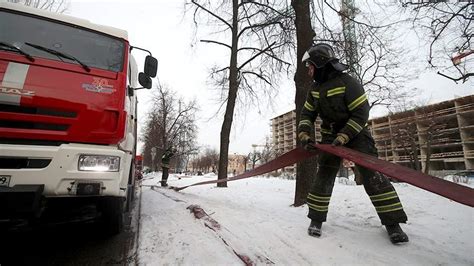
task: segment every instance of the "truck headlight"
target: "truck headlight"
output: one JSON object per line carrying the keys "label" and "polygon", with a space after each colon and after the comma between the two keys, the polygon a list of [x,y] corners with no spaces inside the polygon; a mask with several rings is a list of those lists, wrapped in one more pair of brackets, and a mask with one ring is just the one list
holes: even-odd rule
{"label": "truck headlight", "polygon": [[115,156],[99,155],[80,155],[78,163],[78,171],[85,171],[106,172],[118,172],[120,168],[120,157]]}

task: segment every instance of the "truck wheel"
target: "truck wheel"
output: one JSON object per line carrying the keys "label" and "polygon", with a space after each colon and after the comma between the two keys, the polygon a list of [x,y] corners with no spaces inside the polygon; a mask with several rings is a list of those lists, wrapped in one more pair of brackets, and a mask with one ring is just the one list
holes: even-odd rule
{"label": "truck wheel", "polygon": [[124,198],[118,197],[113,197],[109,198],[104,198],[101,203],[100,207],[102,214],[102,226],[104,231],[106,235],[115,235],[120,233],[123,231],[124,223],[124,207],[125,203]]}
{"label": "truck wheel", "polygon": [[134,200],[135,189],[134,185],[128,185],[127,193],[127,197],[125,206],[125,210],[126,212],[130,212],[132,207],[132,204]]}
{"label": "truck wheel", "polygon": [[127,188],[127,197],[126,204],[125,208],[127,212],[130,212],[132,203],[133,203],[135,196],[135,172],[134,161],[132,161],[132,166],[130,167],[129,178]]}

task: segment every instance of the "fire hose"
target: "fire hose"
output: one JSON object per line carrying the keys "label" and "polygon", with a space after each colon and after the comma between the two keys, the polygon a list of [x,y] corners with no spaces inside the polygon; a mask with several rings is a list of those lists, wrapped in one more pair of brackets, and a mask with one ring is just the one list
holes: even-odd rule
{"label": "fire hose", "polygon": [[470,207],[474,207],[474,189],[423,173],[403,166],[379,159],[373,156],[366,154],[344,147],[338,147],[326,144],[314,144],[315,151],[307,151],[299,147],[292,150],[282,155],[271,161],[242,174],[224,179],[220,179],[200,182],[181,187],[171,187],[177,191],[193,186],[225,182],[238,180],[264,174],[302,161],[313,156],[315,156],[322,152],[326,152],[335,155],[353,162],[356,164],[381,173],[398,181],[404,182],[439,195]]}

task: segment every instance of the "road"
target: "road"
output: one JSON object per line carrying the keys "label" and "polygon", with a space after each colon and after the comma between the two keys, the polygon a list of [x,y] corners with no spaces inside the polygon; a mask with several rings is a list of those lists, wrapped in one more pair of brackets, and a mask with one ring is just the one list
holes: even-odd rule
{"label": "road", "polygon": [[103,265],[107,264],[122,265],[126,265],[135,264],[136,256],[136,245],[139,216],[139,195],[134,202],[131,212],[127,215],[125,230],[121,234],[111,237],[104,236],[96,225],[92,223],[68,224],[40,228],[32,230],[27,230],[4,233],[0,233],[0,265]]}

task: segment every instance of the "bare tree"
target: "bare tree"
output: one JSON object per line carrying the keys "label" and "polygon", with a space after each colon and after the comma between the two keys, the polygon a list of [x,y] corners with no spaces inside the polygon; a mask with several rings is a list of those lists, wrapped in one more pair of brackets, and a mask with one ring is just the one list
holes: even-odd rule
{"label": "bare tree", "polygon": [[[345,5],[346,1],[334,0],[325,0],[321,1],[313,1],[312,14],[315,19],[316,36],[315,41],[320,41],[332,43],[339,57],[351,65],[349,73],[362,83],[369,98],[371,107],[377,105],[391,106],[397,104],[402,99],[413,97],[413,91],[405,89],[403,85],[415,77],[415,70],[407,71],[407,65],[402,63],[410,59],[403,56],[409,52],[409,47],[400,45],[401,34],[398,30],[404,19],[396,16],[385,10],[388,5],[375,2],[358,2],[358,6],[350,7]],[[353,27],[353,31],[349,33],[347,28]],[[336,14],[340,21],[333,19]]]}
{"label": "bare tree", "polygon": [[179,162],[184,159],[190,154],[195,153],[197,149],[195,138],[196,140],[197,128],[195,122],[195,115],[197,111],[196,102],[192,101],[186,103],[184,100],[177,97],[175,92],[165,86],[160,86],[158,90],[152,95],[153,106],[147,115],[146,125],[142,137],[145,145],[143,153],[145,157],[144,163],[148,165],[156,166],[158,162],[152,162],[149,160],[152,147],[157,148],[157,155],[155,159],[160,158],[163,153],[167,148],[172,147],[176,148],[178,152],[175,157],[175,161]]}
{"label": "bare tree", "polygon": [[70,1],[68,0],[7,0],[7,2],[22,4],[26,6],[28,6],[36,8],[50,11],[58,13],[64,13],[69,7]]}
{"label": "bare tree", "polygon": [[445,130],[448,126],[446,123],[438,119],[437,113],[433,113],[420,107],[417,111],[417,119],[421,120],[418,124],[418,133],[420,141],[420,147],[425,149],[425,163],[423,172],[426,174],[429,174],[430,167],[433,150],[433,146],[440,145],[446,145],[446,143],[457,141],[452,139],[453,131],[451,130]]}
{"label": "bare tree", "polygon": [[444,124],[430,124],[428,127],[423,129],[419,134],[425,137],[426,152],[425,157],[426,155],[425,162],[425,166],[423,171],[425,174],[429,174],[431,160],[432,150],[432,145],[440,143],[439,139],[443,134],[441,130],[445,128],[447,126]]}
{"label": "bare tree", "polygon": [[[296,124],[298,125],[299,121],[299,116],[306,100],[307,92],[311,85],[312,81],[307,75],[305,67],[300,63],[304,53],[311,45],[315,35],[311,23],[311,18],[310,1],[292,0],[291,4],[295,14],[296,42],[297,43],[296,50],[296,71],[294,77],[296,90],[295,97],[296,114],[297,114]],[[294,202],[294,206],[300,206],[304,204],[312,182],[316,175],[317,165],[317,159],[313,157],[297,164],[296,183]],[[297,144],[300,145],[299,139],[297,139]],[[314,140],[314,132],[313,130],[312,135]]]}
{"label": "bare tree", "polygon": [[277,157],[276,154],[274,145],[267,137],[265,145],[263,145],[263,149],[260,152],[260,159],[262,163],[266,163],[273,159]]}
{"label": "bare tree", "polygon": [[254,151],[249,153],[247,157],[250,162],[252,165],[252,169],[254,169],[257,162],[261,160],[261,155],[259,151],[254,150]]}
{"label": "bare tree", "polygon": [[219,154],[217,150],[210,148],[206,148],[203,152],[198,154],[198,155],[193,161],[194,168],[198,170],[199,171],[206,173],[211,172],[215,172],[218,166]]}
{"label": "bare tree", "polygon": [[[430,167],[433,149],[436,146],[441,147],[443,150],[447,143],[451,143],[457,141],[458,134],[456,126],[446,124],[438,117],[439,113],[434,113],[422,107],[412,109],[403,111],[409,114],[407,118],[399,120],[392,125],[393,139],[395,149],[403,149],[404,153],[399,152],[399,156],[401,160],[408,158],[410,162],[410,167],[418,171],[423,170],[424,174],[429,174]],[[424,169],[421,169],[421,162],[424,154]],[[452,112],[452,110],[446,111],[442,112]]]}
{"label": "bare tree", "polygon": [[415,121],[404,121],[406,122],[394,125],[393,129],[393,133],[395,144],[396,142],[395,148],[400,150],[400,148],[404,150],[404,155],[401,155],[402,159],[404,158],[408,158],[410,163],[410,167],[415,170],[420,170],[419,153],[420,148],[419,147],[418,132],[417,127]]}
{"label": "bare tree", "polygon": [[249,161],[249,156],[247,155],[246,157],[244,154],[243,160],[244,168],[244,172],[248,171],[247,170],[247,165]]}
{"label": "bare tree", "polygon": [[472,56],[474,49],[472,40],[474,36],[473,26],[474,18],[474,1],[412,1],[398,0],[403,9],[410,12],[411,19],[413,28],[428,40],[428,55],[427,62],[429,66],[440,70],[437,73],[455,82],[459,81],[466,82],[470,76],[474,76],[474,56]]}
{"label": "bare tree", "polygon": [[[291,17],[285,1],[281,0],[251,1],[227,0],[214,1],[204,0],[190,0],[195,22],[207,19],[207,25],[213,25],[216,33],[225,37],[212,39],[202,39],[201,42],[212,44],[225,48],[228,52],[230,60],[227,66],[213,68],[211,74],[214,84],[224,92],[221,99],[222,106],[226,104],[220,136],[220,151],[218,179],[225,179],[227,175],[229,136],[231,131],[236,104],[240,98],[242,103],[253,103],[258,102],[260,92],[268,93],[273,88],[279,71],[291,65],[282,59],[281,55],[285,53],[288,45],[292,44],[291,25]],[[218,187],[227,187],[227,182],[218,183]],[[278,9],[281,5],[283,9]]]}
{"label": "bare tree", "polygon": [[145,166],[149,166],[152,171],[155,171],[157,167],[156,154],[154,159],[151,155],[153,147],[161,147],[160,140],[160,132],[161,132],[158,118],[158,114],[150,112],[147,116],[144,129],[141,135],[141,139],[144,143],[143,149],[142,153],[144,157],[143,159],[143,163]]}

